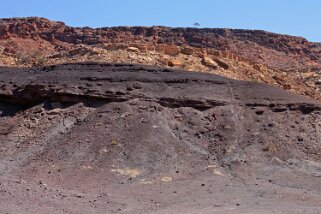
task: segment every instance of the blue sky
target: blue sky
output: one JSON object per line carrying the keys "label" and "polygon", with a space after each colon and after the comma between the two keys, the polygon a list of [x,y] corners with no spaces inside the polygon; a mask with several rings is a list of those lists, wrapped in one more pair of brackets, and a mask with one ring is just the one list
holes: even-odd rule
{"label": "blue sky", "polygon": [[190,27],[196,22],[200,23],[202,27],[217,27],[251,29],[260,29],[278,33],[302,36],[311,41],[316,41],[321,42],[321,0],[195,0],[89,0],[2,0],[0,10],[0,17],[15,17],[38,16],[48,18],[52,20],[63,21],[68,25],[73,26],[86,26],[97,27],[127,25],[125,26],[139,25],[148,26],[157,25]]}

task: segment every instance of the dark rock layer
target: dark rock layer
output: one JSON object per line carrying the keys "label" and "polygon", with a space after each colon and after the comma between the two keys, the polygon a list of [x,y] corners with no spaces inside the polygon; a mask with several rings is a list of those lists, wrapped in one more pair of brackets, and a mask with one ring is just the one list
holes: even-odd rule
{"label": "dark rock layer", "polygon": [[[215,209],[220,213],[241,203],[243,211],[270,211],[272,205],[280,212],[307,211],[312,213],[320,208],[321,114],[321,103],[308,98],[292,94],[281,89],[264,84],[238,81],[214,75],[174,70],[148,66],[112,64],[87,64],[62,65],[28,69],[0,68],[0,181],[4,184],[0,210],[6,212],[18,209],[18,205],[40,213],[44,210],[57,213],[61,210],[78,213],[99,212],[140,213],[175,212],[182,213],[188,210],[197,210],[203,213],[213,213],[213,201],[220,202]],[[40,202],[42,209],[30,205],[32,200]],[[150,206],[150,200],[156,200],[156,205]],[[302,193],[309,199],[301,201]],[[203,205],[197,207],[194,202]],[[297,207],[298,200],[302,206]],[[33,192],[22,190],[26,188]]]}

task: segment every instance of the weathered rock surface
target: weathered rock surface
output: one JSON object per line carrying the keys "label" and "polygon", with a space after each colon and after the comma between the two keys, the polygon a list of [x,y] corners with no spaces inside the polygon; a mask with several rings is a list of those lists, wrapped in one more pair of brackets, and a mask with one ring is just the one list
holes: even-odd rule
{"label": "weathered rock surface", "polygon": [[321,180],[321,103],[265,84],[233,80],[215,75],[156,67],[127,64],[104,64],[84,63],[20,69],[14,68],[0,68],[0,192],[0,209],[2,213],[19,212],[84,213],[202,213],[239,213],[243,212],[270,213],[316,213],[320,210]]}
{"label": "weathered rock surface", "polygon": [[168,66],[173,67],[178,67],[183,65],[183,62],[179,59],[171,59],[173,60],[169,60],[168,65]]}
{"label": "weathered rock surface", "polygon": [[[321,44],[309,42],[303,38],[277,34],[261,31],[222,29],[206,29],[155,27],[120,27],[92,29],[87,27],[83,28],[75,28],[67,26],[61,22],[55,22],[42,18],[31,17],[31,18],[0,19],[0,66],[21,67],[69,63],[90,61],[101,62],[131,63],[164,66],[171,66],[191,71],[196,70],[218,74],[235,79],[256,81],[268,83],[301,95],[305,95],[321,101],[321,85],[317,83],[321,76]],[[207,66],[202,63],[203,56],[213,58],[219,66]],[[279,81],[272,78],[276,75],[280,76]],[[175,60],[183,63],[167,63]]]}
{"label": "weathered rock surface", "polygon": [[[321,44],[309,42],[303,38],[284,35],[275,34],[263,31],[220,29],[177,28],[159,27],[125,27],[103,28],[94,29],[90,28],[74,28],[67,26],[61,22],[53,22],[43,18],[30,18],[22,19],[18,18],[6,19],[2,19],[0,25],[0,40],[6,39],[13,35],[19,38],[39,38],[50,43],[51,48],[60,48],[54,44],[56,42],[64,48],[68,48],[68,44],[85,44],[90,45],[102,43],[142,42],[144,39],[147,43],[170,44],[165,46],[168,54],[176,55],[179,51],[173,44],[179,45],[186,44],[193,47],[212,48],[225,51],[229,51],[249,60],[268,65],[276,69],[290,70],[311,68],[320,69],[321,63]],[[16,51],[7,46],[7,51],[12,52]],[[58,42],[63,42],[64,44]]]}
{"label": "weathered rock surface", "polygon": [[215,69],[217,69],[219,66],[215,61],[210,58],[205,56],[206,57],[203,57],[202,61],[203,65],[214,68]]}

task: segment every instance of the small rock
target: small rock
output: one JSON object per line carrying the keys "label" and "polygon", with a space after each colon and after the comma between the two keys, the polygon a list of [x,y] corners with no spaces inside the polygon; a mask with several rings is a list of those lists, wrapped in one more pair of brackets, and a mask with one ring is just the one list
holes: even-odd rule
{"label": "small rock", "polygon": [[140,122],[142,123],[146,123],[148,120],[145,118],[141,118]]}
{"label": "small rock", "polygon": [[137,48],[135,47],[129,47],[128,46],[127,51],[132,52],[138,53],[141,51]]}
{"label": "small rock", "polygon": [[131,86],[135,89],[141,89],[142,87],[142,85],[138,83],[135,83]]}
{"label": "small rock", "polygon": [[256,115],[263,115],[264,113],[264,111],[262,110],[257,110],[256,112],[255,110]]}
{"label": "small rock", "polygon": [[57,109],[54,109],[48,112],[48,115],[56,115],[61,113],[63,111],[59,108],[55,108]]}
{"label": "small rock", "polygon": [[80,195],[78,194],[76,195],[75,196],[75,197],[80,198],[84,198],[84,195]]}
{"label": "small rock", "polygon": [[284,84],[283,87],[283,89],[288,90],[289,90],[293,87],[289,84]]}
{"label": "small rock", "polygon": [[168,66],[174,67],[175,66],[181,66],[183,64],[181,60],[177,59],[173,59],[168,62]]}

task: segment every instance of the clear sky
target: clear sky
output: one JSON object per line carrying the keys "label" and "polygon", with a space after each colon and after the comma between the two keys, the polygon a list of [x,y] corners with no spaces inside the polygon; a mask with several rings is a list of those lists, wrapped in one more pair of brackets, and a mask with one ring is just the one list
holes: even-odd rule
{"label": "clear sky", "polygon": [[311,41],[316,41],[321,42],[321,0],[1,0],[0,15],[2,18],[7,17],[15,17],[38,16],[58,21],[64,21],[67,25],[80,27],[82,26],[99,27],[118,26],[122,25],[129,26],[135,26],[139,25],[148,26],[156,25],[190,27],[196,22],[200,23],[202,27],[215,27],[250,29],[260,29],[278,33],[302,36]]}

